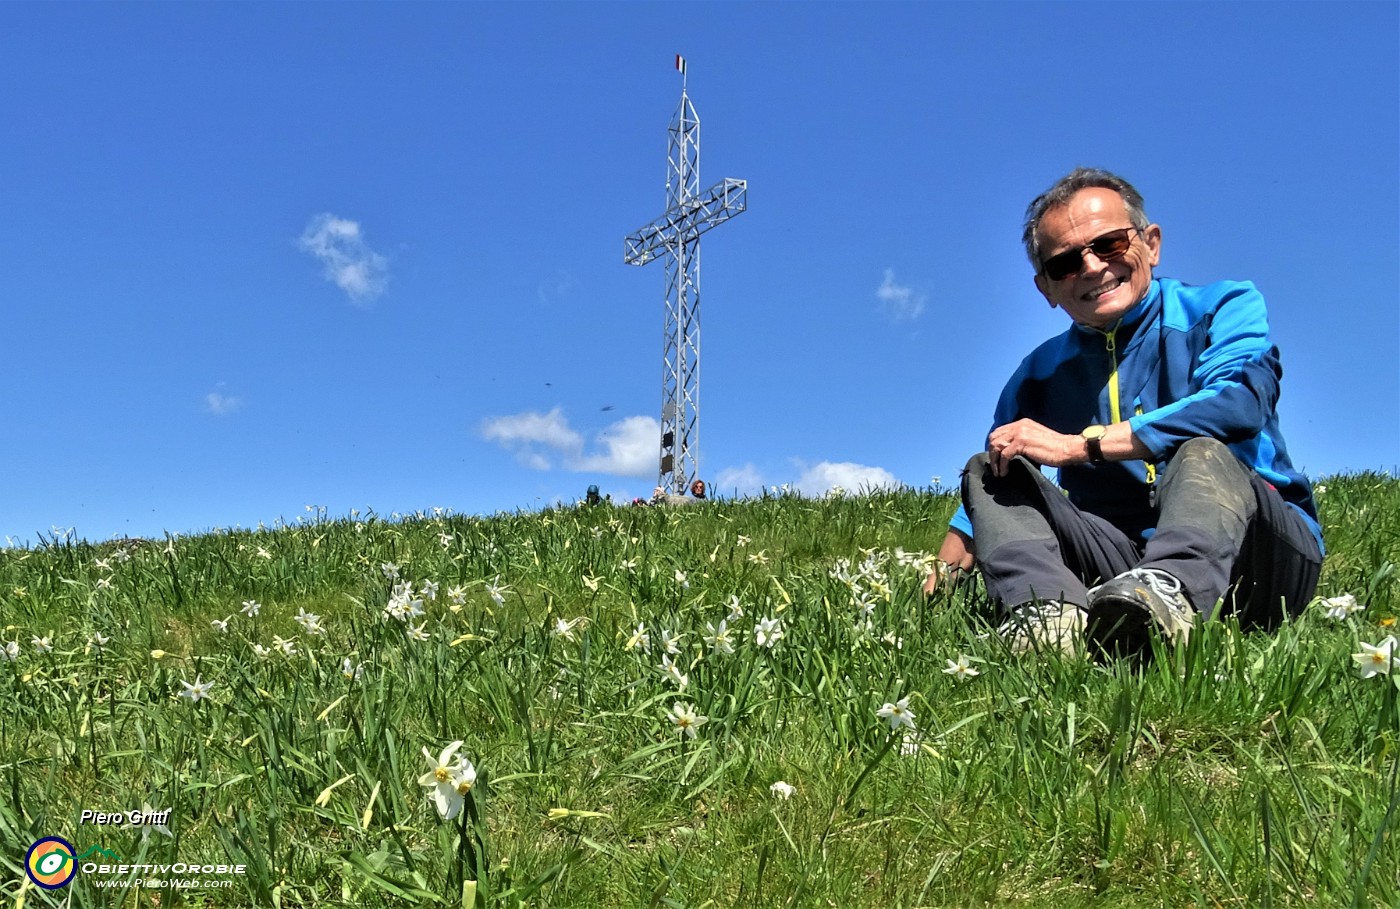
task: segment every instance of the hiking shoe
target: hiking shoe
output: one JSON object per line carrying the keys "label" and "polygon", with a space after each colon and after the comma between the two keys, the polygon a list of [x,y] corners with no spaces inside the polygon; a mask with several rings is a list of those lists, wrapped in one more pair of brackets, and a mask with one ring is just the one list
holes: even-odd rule
{"label": "hiking shoe", "polygon": [[1086,636],[1094,652],[1110,656],[1134,656],[1148,649],[1153,630],[1170,643],[1185,643],[1198,615],[1183,591],[1179,580],[1161,569],[1132,569],[1089,591],[1089,606]]}
{"label": "hiking shoe", "polygon": [[1047,652],[1058,652],[1066,656],[1078,656],[1082,651],[1081,645],[1088,613],[1076,604],[1053,600],[1027,602],[1010,609],[1007,618],[997,629],[997,633],[1006,640],[1011,651],[1017,654]]}

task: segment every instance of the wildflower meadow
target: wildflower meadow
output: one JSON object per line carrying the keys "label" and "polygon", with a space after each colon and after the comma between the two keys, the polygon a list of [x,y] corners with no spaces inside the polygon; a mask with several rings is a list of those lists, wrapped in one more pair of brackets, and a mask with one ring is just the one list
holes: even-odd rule
{"label": "wildflower meadow", "polygon": [[468,518],[439,508],[415,515],[330,517],[319,507],[275,527],[95,544],[56,530],[29,548],[0,550],[0,900],[11,906],[455,906],[464,907],[1400,906],[1400,595],[1400,480],[1364,472],[1328,478],[1318,489],[1330,549],[1316,602],[1275,634],[1242,633],[1230,620],[1211,623],[1141,667],[1043,654],[1014,654],[992,628],[984,591],[966,579],[925,598],[920,589],[957,498],[941,486],[809,499],[787,494],[674,508],[592,506]]}

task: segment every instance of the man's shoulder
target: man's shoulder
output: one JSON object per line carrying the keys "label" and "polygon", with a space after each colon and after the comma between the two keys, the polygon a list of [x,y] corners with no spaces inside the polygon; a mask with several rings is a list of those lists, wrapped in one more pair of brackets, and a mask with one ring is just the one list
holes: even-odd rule
{"label": "man's shoulder", "polygon": [[1228,303],[1237,301],[1246,302],[1263,308],[1264,300],[1253,282],[1246,280],[1221,280],[1202,285],[1192,285],[1173,278],[1159,278],[1158,283],[1162,292],[1164,319],[1168,326],[1180,329],[1185,329],[1197,323],[1204,317],[1215,312]]}
{"label": "man's shoulder", "polygon": [[1024,358],[1018,371],[1020,375],[1027,377],[1042,377],[1054,371],[1057,366],[1067,360],[1074,359],[1083,346],[1084,331],[1072,325],[1064,331],[1042,342]]}

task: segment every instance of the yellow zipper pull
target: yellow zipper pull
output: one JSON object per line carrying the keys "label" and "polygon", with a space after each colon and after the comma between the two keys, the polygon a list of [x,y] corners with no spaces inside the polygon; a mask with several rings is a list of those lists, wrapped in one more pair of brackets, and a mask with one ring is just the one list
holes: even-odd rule
{"label": "yellow zipper pull", "polygon": [[1115,424],[1121,421],[1118,373],[1118,365],[1116,355],[1116,332],[1117,324],[1105,334],[1107,350],[1110,356],[1111,368],[1108,383],[1111,423]]}
{"label": "yellow zipper pull", "polygon": [[[1157,472],[1155,463],[1153,461],[1144,459],[1144,463],[1146,476],[1146,483],[1148,487],[1149,507],[1155,507],[1157,490],[1156,489]],[[1135,415],[1141,415],[1144,411],[1142,406],[1140,400],[1135,402]]]}

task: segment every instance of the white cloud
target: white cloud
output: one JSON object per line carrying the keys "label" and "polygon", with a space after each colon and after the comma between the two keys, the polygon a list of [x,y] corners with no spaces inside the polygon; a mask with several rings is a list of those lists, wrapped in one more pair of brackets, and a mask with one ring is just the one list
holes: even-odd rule
{"label": "white cloud", "polygon": [[839,486],[848,493],[868,491],[875,488],[898,488],[901,484],[891,473],[879,467],[862,465],[849,462],[834,462],[824,461],[806,470],[793,485],[806,496],[820,496]]}
{"label": "white cloud", "polygon": [[582,437],[569,427],[561,408],[556,407],[547,414],[530,412],[490,419],[483,424],[482,433],[485,438],[505,444],[538,442],[557,449],[578,449],[582,443]]}
{"label": "white cloud", "polygon": [[913,288],[896,284],[894,268],[886,268],[884,274],[883,280],[876,292],[876,296],[886,314],[894,321],[911,321],[918,318],[923,312],[926,302],[926,295],[915,292]]}
{"label": "white cloud", "polygon": [[569,465],[572,470],[583,472],[598,472],[623,476],[641,477],[653,475],[657,472],[659,463],[661,430],[659,420],[644,416],[630,416],[614,423],[598,434],[596,442],[603,447],[605,451],[577,459]]}
{"label": "white cloud", "polygon": [[496,442],[516,454],[517,458],[528,467],[538,470],[548,470],[553,465],[540,448],[573,456],[582,449],[583,438],[569,427],[561,409],[556,407],[547,414],[529,412],[489,419],[483,422],[480,432],[485,439]]}
{"label": "white cloud", "polygon": [[525,466],[538,470],[553,469],[557,460],[562,467],[573,472],[586,472],[639,477],[651,476],[656,472],[659,455],[660,425],[658,419],[642,416],[625,417],[600,431],[595,438],[593,452],[585,451],[584,436],[570,427],[560,407],[546,413],[530,412],[488,419],[482,423],[481,436],[513,452]]}
{"label": "white cloud", "polygon": [[359,305],[367,305],[384,292],[388,281],[388,263],[386,258],[370,249],[365,243],[358,223],[324,212],[312,218],[299,240],[299,247],[322,263],[324,277],[345,291],[352,301]]}
{"label": "white cloud", "polygon": [[745,464],[740,467],[728,467],[719,471],[711,485],[717,495],[736,495],[741,496],[761,494],[763,486],[763,478],[753,464]]}
{"label": "white cloud", "polygon": [[210,413],[217,416],[223,416],[236,412],[242,408],[243,402],[240,397],[224,394],[218,391],[212,391],[204,397],[205,409]]}

